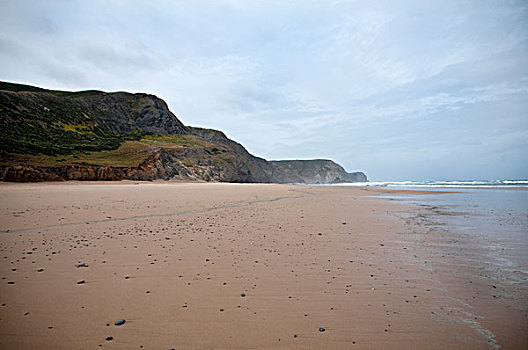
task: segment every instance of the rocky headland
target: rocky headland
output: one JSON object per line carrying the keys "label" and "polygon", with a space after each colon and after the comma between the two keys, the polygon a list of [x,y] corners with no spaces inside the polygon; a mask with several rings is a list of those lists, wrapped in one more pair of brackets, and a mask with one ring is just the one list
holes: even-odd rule
{"label": "rocky headland", "polygon": [[301,160],[269,161],[252,155],[240,144],[228,138],[221,131],[185,126],[168,108],[167,104],[160,98],[150,94],[118,92],[110,93],[95,90],[76,92],[56,91],[0,81],[0,180],[18,182],[75,180],[159,180],[280,183],[333,183],[367,181],[366,175],[360,172],[348,173],[341,166],[330,160]]}

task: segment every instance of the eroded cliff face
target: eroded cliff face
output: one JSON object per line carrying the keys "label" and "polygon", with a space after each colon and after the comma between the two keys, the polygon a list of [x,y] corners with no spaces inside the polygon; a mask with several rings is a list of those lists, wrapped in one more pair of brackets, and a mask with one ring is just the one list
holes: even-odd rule
{"label": "eroded cliff face", "polygon": [[[91,91],[74,92],[52,91],[29,86],[0,82],[0,180],[22,182],[37,181],[86,180],[159,180],[283,183],[325,183],[367,181],[364,173],[347,173],[340,165],[328,160],[298,161],[281,161],[271,162],[252,155],[240,144],[228,138],[221,131],[184,126],[168,108],[165,102],[153,95]],[[118,164],[132,164],[124,167]]]}

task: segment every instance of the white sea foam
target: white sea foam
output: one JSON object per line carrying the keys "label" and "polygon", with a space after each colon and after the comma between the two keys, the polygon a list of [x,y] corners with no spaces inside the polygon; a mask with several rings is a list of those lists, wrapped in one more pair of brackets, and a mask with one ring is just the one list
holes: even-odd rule
{"label": "white sea foam", "polygon": [[383,181],[361,182],[351,183],[331,184],[334,186],[357,186],[380,187],[417,187],[432,188],[455,187],[483,187],[487,188],[494,187],[528,187],[528,180],[468,180],[464,181]]}

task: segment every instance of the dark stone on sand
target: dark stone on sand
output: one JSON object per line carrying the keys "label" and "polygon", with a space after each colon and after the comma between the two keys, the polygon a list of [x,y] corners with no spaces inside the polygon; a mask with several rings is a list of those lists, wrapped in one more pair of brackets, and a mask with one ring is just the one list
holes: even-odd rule
{"label": "dark stone on sand", "polygon": [[89,266],[87,264],[83,263],[80,264],[79,265],[78,263],[77,268],[85,267]]}
{"label": "dark stone on sand", "polygon": [[320,236],[323,234],[320,232],[317,234]]}
{"label": "dark stone on sand", "polygon": [[114,323],[117,327],[118,326],[125,324],[126,320],[125,322],[125,319],[121,319],[117,321]]}
{"label": "dark stone on sand", "polygon": [[319,328],[319,332],[324,332],[325,330],[325,328],[321,328],[323,327]]}
{"label": "dark stone on sand", "polygon": [[245,297],[247,295],[245,293],[241,293],[240,295],[241,297]]}
{"label": "dark stone on sand", "polygon": [[112,341],[113,339],[113,337],[111,336],[107,337],[106,336],[106,341]]}
{"label": "dark stone on sand", "polygon": [[45,271],[44,270],[43,268],[40,268],[36,271],[41,272]]}
{"label": "dark stone on sand", "polygon": [[15,283],[12,281],[8,281],[9,286],[10,285],[13,285]]}
{"label": "dark stone on sand", "polygon": [[78,285],[83,284],[85,284],[85,280],[81,280],[77,282]]}

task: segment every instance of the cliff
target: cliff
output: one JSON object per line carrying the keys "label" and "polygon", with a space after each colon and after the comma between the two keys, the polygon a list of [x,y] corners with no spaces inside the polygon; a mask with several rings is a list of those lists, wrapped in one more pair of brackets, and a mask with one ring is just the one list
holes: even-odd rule
{"label": "cliff", "polygon": [[157,179],[195,181],[303,183],[329,183],[367,180],[363,173],[348,173],[339,165],[327,160],[270,162],[250,154],[243,146],[228,138],[220,131],[186,126],[169,110],[167,104],[157,97],[149,94],[120,92],[110,93],[94,90],[77,92],[55,91],[24,85],[0,82],[0,180],[6,181],[110,180],[153,180]]}
{"label": "cliff", "polygon": [[361,172],[347,173],[343,167],[330,160],[318,159],[313,160],[293,160],[271,161],[270,162],[278,171],[284,173],[290,178],[296,180],[291,182],[318,184],[340,183],[347,182],[366,182],[367,178],[365,174]]}

